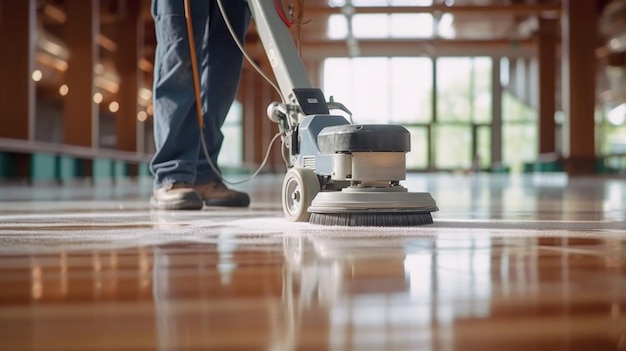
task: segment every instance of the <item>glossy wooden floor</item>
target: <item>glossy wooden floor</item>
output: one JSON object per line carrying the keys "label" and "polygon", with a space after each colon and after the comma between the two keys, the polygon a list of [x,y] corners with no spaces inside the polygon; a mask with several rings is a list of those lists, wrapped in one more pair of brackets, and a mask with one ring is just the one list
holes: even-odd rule
{"label": "glossy wooden floor", "polygon": [[489,176],[419,175],[403,183],[412,191],[430,191],[440,207],[433,225],[414,228],[335,228],[289,223],[282,216],[279,195],[282,175],[261,177],[240,188],[251,192],[253,201],[251,209],[190,212],[161,212],[148,210],[149,182],[117,186],[29,187],[0,187],[0,350],[626,350],[626,181],[618,179],[569,179],[561,175],[527,176]]}

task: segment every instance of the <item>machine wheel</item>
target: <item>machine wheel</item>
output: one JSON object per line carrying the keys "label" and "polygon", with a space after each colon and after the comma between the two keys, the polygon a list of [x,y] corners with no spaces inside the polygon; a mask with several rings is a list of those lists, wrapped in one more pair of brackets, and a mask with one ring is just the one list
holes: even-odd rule
{"label": "machine wheel", "polygon": [[282,194],[282,200],[283,212],[288,220],[296,222],[304,222],[309,220],[310,214],[307,210],[314,198],[320,190],[320,185],[317,176],[312,170],[303,168],[291,168],[287,173],[283,181]]}

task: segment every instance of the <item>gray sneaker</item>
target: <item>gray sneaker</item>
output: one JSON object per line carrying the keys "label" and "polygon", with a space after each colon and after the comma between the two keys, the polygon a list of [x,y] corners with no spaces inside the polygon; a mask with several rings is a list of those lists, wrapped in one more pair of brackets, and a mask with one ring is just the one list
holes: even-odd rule
{"label": "gray sneaker", "polygon": [[189,184],[181,182],[177,182],[162,187],[154,191],[150,201],[151,207],[155,209],[172,210],[198,210],[203,208],[203,199]]}

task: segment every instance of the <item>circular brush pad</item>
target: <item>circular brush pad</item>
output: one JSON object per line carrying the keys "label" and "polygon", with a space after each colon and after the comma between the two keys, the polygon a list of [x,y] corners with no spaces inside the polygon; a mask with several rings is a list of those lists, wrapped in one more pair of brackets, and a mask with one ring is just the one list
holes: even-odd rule
{"label": "circular brush pad", "polygon": [[431,213],[427,212],[372,212],[356,212],[334,213],[311,213],[309,223],[332,226],[367,226],[388,227],[415,226],[433,224],[433,219]]}

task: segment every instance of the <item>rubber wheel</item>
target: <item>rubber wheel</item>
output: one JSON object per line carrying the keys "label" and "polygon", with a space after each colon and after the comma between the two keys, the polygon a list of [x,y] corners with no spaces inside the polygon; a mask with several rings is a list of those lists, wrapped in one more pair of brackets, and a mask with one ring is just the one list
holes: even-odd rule
{"label": "rubber wheel", "polygon": [[312,170],[303,168],[291,168],[286,174],[283,181],[282,192],[282,204],[285,217],[289,220],[295,222],[305,222],[309,220],[310,214],[307,210],[314,198],[320,190],[320,185],[317,176]]}

